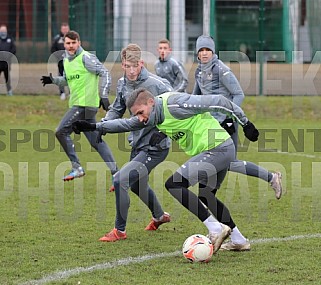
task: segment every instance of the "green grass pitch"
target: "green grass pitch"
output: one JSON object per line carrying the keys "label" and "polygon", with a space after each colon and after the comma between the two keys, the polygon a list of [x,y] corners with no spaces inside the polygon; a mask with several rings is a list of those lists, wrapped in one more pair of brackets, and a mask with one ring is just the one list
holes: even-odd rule
{"label": "green grass pitch", "polygon": [[[251,251],[242,253],[218,252],[208,264],[190,264],[180,253],[183,242],[189,236],[196,233],[206,234],[206,227],[175,201],[163,187],[165,180],[187,157],[174,147],[165,161],[150,174],[150,182],[162,203],[164,209],[172,214],[172,222],[163,226],[157,232],[145,232],[144,228],[152,217],[145,206],[131,193],[131,204],[127,229],[128,240],[112,243],[102,243],[97,240],[114,226],[115,208],[115,194],[107,191],[110,185],[110,175],[97,153],[90,149],[89,143],[82,137],[76,136],[79,157],[86,171],[86,176],[69,183],[62,183],[61,177],[70,167],[69,162],[54,136],[54,131],[67,107],[67,102],[61,101],[58,96],[1,96],[0,161],[0,284],[177,284],[320,284],[321,239],[321,129],[321,97],[281,96],[269,97],[247,96],[243,104],[246,114],[260,130],[260,140],[255,143],[249,143],[240,131],[240,144],[238,158],[254,162],[272,170],[280,170],[283,174],[283,185],[287,192],[278,202],[274,197],[273,192],[267,183],[251,177],[229,173],[218,195],[228,206],[241,232],[253,242]],[[114,154],[119,166],[128,161],[130,148],[126,142],[126,136],[113,134],[104,137]],[[101,110],[96,119],[105,116]]]}

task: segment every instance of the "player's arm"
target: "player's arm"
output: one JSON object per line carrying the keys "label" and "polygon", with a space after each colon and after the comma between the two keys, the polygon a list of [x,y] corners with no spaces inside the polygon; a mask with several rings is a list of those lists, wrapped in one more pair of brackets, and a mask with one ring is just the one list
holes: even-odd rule
{"label": "player's arm", "polygon": [[[170,112],[173,116],[177,118],[181,118],[190,116],[201,113],[214,111],[224,113],[236,119],[240,125],[242,125],[245,136],[251,141],[258,141],[259,132],[253,124],[248,119],[241,108],[223,96],[219,95],[210,95],[204,96],[192,95],[184,93],[179,93],[171,96],[168,100],[168,107]],[[181,111],[181,114],[177,113]]]}
{"label": "player's arm", "polygon": [[242,126],[246,124],[248,120],[241,108],[223,96],[219,95],[208,95],[204,96],[192,95],[185,93],[181,93],[170,96],[168,100],[168,106],[171,113],[174,117],[179,118],[187,118],[197,114],[208,112],[220,112],[225,114],[228,116],[233,118],[239,122]]}
{"label": "player's arm", "polygon": [[52,83],[58,85],[60,87],[68,86],[68,84],[65,76],[65,72],[64,71],[63,76],[52,76],[52,73],[50,73],[50,78],[52,79]]}
{"label": "player's arm", "polygon": [[238,80],[231,70],[226,68],[221,71],[220,80],[221,84],[226,87],[226,88],[230,93],[233,97],[233,98],[232,102],[239,106],[241,106],[242,103],[244,99],[244,93],[240,85]]}
{"label": "player's arm", "polygon": [[99,89],[99,93],[101,100],[100,99],[100,104],[103,108],[103,109],[107,111],[110,104],[109,101],[108,97],[110,89],[111,83],[111,77],[109,72],[105,67],[94,54],[90,54],[86,53],[85,55],[84,53],[82,60],[85,67],[88,71],[89,72],[99,76],[100,78]]}
{"label": "player's arm", "polygon": [[184,67],[178,62],[177,61],[176,65],[173,65],[174,71],[177,77],[176,76],[175,85],[177,81],[177,85],[175,86],[174,87],[174,91],[181,92],[185,92],[186,89],[188,84],[188,80]]}
{"label": "player's arm", "polygon": [[59,87],[63,87],[68,85],[67,81],[65,77],[65,73],[64,72],[63,76],[52,76],[52,73],[50,73],[49,76],[42,76],[41,79],[40,79],[43,85],[44,86],[48,84],[55,84],[59,86]]}
{"label": "player's arm", "polygon": [[158,77],[160,78],[155,80],[157,80],[155,84],[158,91],[158,94],[162,94],[168,92],[173,91],[173,89],[168,80],[164,78]]}
{"label": "player's arm", "polygon": [[197,82],[197,81],[196,79],[194,85],[193,89],[192,94],[197,95],[201,95],[201,93],[202,95],[201,90]]}
{"label": "player's arm", "polygon": [[122,93],[124,83],[123,78],[122,78],[118,80],[116,90],[116,97],[114,101],[110,106],[108,111],[105,116],[102,120],[104,121],[117,119],[122,118],[126,110],[126,104],[123,98]]}
{"label": "player's arm", "polygon": [[100,135],[104,135],[108,133],[119,133],[133,131],[142,129],[146,127],[147,125],[142,122],[141,123],[137,117],[138,116],[135,116],[128,119],[118,119],[106,121],[104,121],[97,123],[91,123],[85,120],[81,120],[75,121],[72,125],[72,127],[75,133],[79,134],[81,132],[85,132],[98,130],[100,134]]}
{"label": "player's arm", "polygon": [[103,122],[96,123],[96,129],[97,129],[102,132],[103,135],[107,133],[117,133],[134,131],[142,129],[146,127],[147,125],[142,122],[140,122],[137,116],[134,116],[130,118],[124,118],[106,121],[101,121]]}

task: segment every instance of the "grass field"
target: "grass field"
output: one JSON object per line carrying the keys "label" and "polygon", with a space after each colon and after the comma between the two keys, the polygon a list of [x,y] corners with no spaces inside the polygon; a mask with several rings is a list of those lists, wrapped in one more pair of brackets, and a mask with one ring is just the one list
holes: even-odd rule
{"label": "grass field", "polygon": [[[187,157],[183,154],[173,150],[165,161],[150,174],[150,183],[160,199],[165,210],[171,213],[173,221],[154,232],[143,231],[152,215],[132,193],[127,231],[128,240],[112,243],[101,243],[97,240],[107,231],[113,228],[115,211],[114,194],[106,191],[110,185],[110,174],[98,155],[83,137],[76,136],[79,157],[86,170],[86,177],[64,184],[61,176],[71,168],[67,158],[54,137],[54,131],[68,105],[60,101],[58,96],[1,96],[0,159],[0,237],[1,251],[0,284],[190,284],[321,284],[320,264],[321,260],[321,190],[321,135],[320,124],[321,97],[247,97],[244,103],[244,109],[249,117],[262,132],[258,143],[249,143],[241,133],[239,158],[257,163],[271,170],[280,170],[283,174],[283,184],[287,192],[278,202],[274,197],[273,192],[266,182],[229,172],[218,196],[227,204],[240,230],[252,243],[252,251],[242,253],[218,252],[208,264],[192,264],[186,261],[180,253],[182,244],[187,237],[196,233],[206,234],[206,228],[167,193],[163,186],[165,180]],[[124,135],[105,135],[120,167],[128,161],[129,151]],[[100,111],[98,118],[104,116]]]}

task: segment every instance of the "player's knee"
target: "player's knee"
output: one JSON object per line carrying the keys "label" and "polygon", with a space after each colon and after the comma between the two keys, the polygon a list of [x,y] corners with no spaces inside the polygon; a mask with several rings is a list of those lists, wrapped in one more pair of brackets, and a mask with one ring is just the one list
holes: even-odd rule
{"label": "player's knee", "polygon": [[167,190],[168,191],[175,186],[173,180],[173,176],[172,176],[170,177],[169,177],[165,183],[165,187]]}
{"label": "player's knee", "polygon": [[55,132],[55,135],[57,139],[61,138],[62,136],[62,134],[61,129],[57,129]]}
{"label": "player's knee", "polygon": [[176,175],[171,175],[165,183],[165,188],[169,191],[173,190],[174,189],[188,188],[190,185],[187,179],[182,176],[181,175],[176,173]]}

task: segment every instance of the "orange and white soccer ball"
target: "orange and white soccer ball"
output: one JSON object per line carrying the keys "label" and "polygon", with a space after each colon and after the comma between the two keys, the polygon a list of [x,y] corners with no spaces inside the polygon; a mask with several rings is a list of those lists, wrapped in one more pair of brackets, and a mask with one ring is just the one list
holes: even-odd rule
{"label": "orange and white soccer ball", "polygon": [[193,262],[208,262],[211,258],[213,254],[213,245],[209,238],[203,235],[199,234],[194,234],[186,239],[183,245],[182,251],[185,258],[190,261]]}

